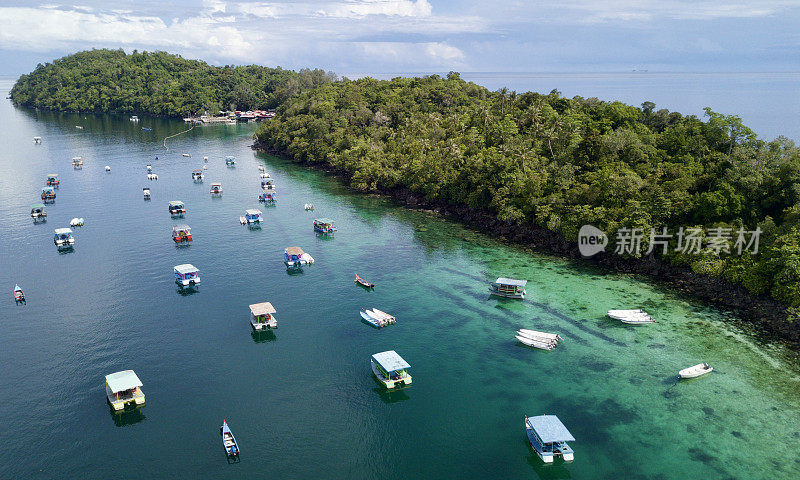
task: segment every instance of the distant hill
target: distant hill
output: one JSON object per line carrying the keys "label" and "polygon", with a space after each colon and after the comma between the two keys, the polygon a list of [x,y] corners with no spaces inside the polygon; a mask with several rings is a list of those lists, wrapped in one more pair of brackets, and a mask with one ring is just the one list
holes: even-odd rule
{"label": "distant hill", "polygon": [[180,56],[162,52],[135,52],[128,54],[121,50],[96,49],[76,53],[36,67],[34,71],[19,78],[11,91],[11,99],[18,105],[60,111],[103,113],[125,113],[171,117],[179,117],[190,114],[231,109],[247,110],[272,108],[281,104],[284,100],[305,90],[330,82],[334,76],[321,70],[304,69],[298,72],[254,65],[216,67],[201,61],[184,59]]}

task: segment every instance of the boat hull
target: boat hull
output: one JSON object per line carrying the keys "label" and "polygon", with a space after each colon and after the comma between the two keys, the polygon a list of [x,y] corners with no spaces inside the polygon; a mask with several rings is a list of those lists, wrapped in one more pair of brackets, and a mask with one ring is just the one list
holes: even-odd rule
{"label": "boat hull", "polygon": [[375,318],[368,314],[363,310],[360,313],[361,317],[366,321],[372,325],[377,328],[381,328],[383,325],[381,321],[376,318]]}
{"label": "boat hull", "polygon": [[501,292],[493,287],[489,287],[489,291],[491,295],[496,296],[507,298],[518,299],[523,299],[527,292],[524,289],[522,292],[514,293],[509,293]]}
{"label": "boat hull", "polygon": [[409,375],[397,380],[386,379],[378,369],[374,361],[371,360],[371,367],[374,375],[377,380],[381,383],[388,389],[392,389],[412,385],[412,377]]}

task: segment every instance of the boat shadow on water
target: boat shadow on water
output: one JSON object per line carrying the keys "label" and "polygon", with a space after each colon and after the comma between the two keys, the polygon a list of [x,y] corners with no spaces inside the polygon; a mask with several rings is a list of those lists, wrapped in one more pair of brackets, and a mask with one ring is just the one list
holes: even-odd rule
{"label": "boat shadow on water", "polygon": [[112,408],[109,408],[109,413],[117,427],[123,427],[133,425],[143,421],[147,418],[142,411],[141,407],[129,407],[121,411],[116,411]]}
{"label": "boat shadow on water", "polygon": [[186,286],[188,287],[177,286],[176,291],[180,296],[190,296],[200,292],[198,286]]}
{"label": "boat shadow on water", "polygon": [[66,247],[59,247],[58,250],[58,254],[60,255],[64,255],[69,254],[74,252],[74,248],[73,246],[70,246]]}
{"label": "boat shadow on water", "polygon": [[561,459],[556,459],[553,464],[548,464],[542,461],[540,457],[535,453],[532,447],[528,443],[528,449],[529,453],[525,458],[526,462],[531,466],[539,479],[547,480],[552,479],[572,479],[570,471],[565,467],[570,463],[565,462]]}
{"label": "boat shadow on water", "polygon": [[304,268],[291,267],[290,268],[286,268],[286,273],[291,276],[302,275],[304,274]]}
{"label": "boat shadow on water", "polygon": [[410,396],[404,391],[406,388],[410,388],[410,386],[406,387],[398,387],[394,389],[388,390],[373,376],[372,378],[378,386],[372,390],[377,393],[382,402],[387,404],[391,404],[409,400]]}
{"label": "boat shadow on water", "polygon": [[251,337],[255,343],[262,343],[271,342],[277,340],[275,333],[271,329],[263,331],[251,331]]}

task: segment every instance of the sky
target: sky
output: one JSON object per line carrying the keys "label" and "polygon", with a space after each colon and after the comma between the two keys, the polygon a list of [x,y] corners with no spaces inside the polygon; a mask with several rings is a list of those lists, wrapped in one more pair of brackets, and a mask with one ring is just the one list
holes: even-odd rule
{"label": "sky", "polygon": [[0,75],[18,75],[32,70],[36,65],[83,49],[110,48],[162,50],[215,64],[257,64],[290,68],[316,67],[342,74],[441,72],[629,72],[633,69],[672,72],[755,72],[800,71],[800,0],[533,0],[529,1],[423,0],[323,0],[291,1],[203,0],[118,0],[113,2],[89,0],[31,2],[0,0]]}

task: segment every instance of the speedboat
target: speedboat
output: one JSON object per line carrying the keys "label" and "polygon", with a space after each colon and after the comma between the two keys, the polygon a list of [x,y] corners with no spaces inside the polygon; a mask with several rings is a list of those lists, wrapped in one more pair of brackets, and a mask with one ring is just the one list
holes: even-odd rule
{"label": "speedboat", "polygon": [[628,310],[609,310],[607,314],[609,317],[628,324],[639,324],[654,323],[654,321],[650,315],[640,309],[632,309]]}
{"label": "speedboat", "polygon": [[711,372],[714,369],[707,363],[701,363],[690,367],[689,367],[679,371],[680,378],[693,378],[701,376]]}
{"label": "speedboat", "polygon": [[544,341],[534,339],[516,334],[515,337],[517,340],[525,345],[536,348],[546,350],[551,350],[555,347],[552,343]]}

